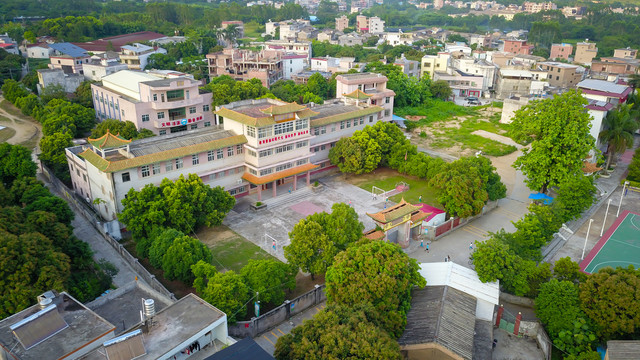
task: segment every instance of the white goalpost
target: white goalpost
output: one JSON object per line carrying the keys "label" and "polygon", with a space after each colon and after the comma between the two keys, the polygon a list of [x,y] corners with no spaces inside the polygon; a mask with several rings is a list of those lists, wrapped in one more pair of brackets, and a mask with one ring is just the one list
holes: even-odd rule
{"label": "white goalpost", "polygon": [[381,200],[385,200],[387,191],[375,186],[372,186],[371,194],[374,199],[380,198]]}

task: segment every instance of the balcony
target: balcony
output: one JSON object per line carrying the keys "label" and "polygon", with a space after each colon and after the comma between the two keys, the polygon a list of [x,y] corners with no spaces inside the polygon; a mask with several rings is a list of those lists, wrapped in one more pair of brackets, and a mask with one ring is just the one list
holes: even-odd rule
{"label": "balcony", "polygon": [[151,104],[152,109],[157,110],[167,110],[175,108],[187,107],[194,106],[202,105],[203,101],[202,97],[196,95],[190,99],[179,100],[173,101],[164,101],[166,102],[158,101],[152,101]]}

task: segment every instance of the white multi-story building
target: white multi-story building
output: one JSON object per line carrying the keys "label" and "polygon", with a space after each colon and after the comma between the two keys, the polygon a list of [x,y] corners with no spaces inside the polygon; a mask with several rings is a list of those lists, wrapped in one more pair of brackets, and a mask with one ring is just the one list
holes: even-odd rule
{"label": "white multi-story building", "polygon": [[385,21],[380,19],[379,17],[371,17],[369,20],[369,33],[374,34],[379,34],[384,32]]}
{"label": "white multi-story building", "polygon": [[92,58],[88,63],[83,64],[83,74],[85,79],[92,81],[101,81],[102,78],[108,75],[110,75],[119,71],[128,69],[128,65],[120,63],[117,58],[106,58],[96,59]]}
{"label": "white multi-story building", "polygon": [[68,148],[66,152],[74,190],[89,202],[106,220],[115,220],[118,212],[122,211],[121,202],[130,188],[139,189],[148,184],[159,185],[164,178],[175,180],[181,175],[196,174],[207,184],[222,187],[236,197],[255,193],[260,201],[264,191],[270,191],[275,198],[278,185],[289,184],[295,192],[299,177],[309,183],[311,175],[332,168],[327,155],[338,140],[379,121],[391,121],[394,92],[386,89],[386,77],[375,74],[350,74],[337,77],[339,98],[320,105],[305,106],[272,99],[248,100],[231,103],[217,108],[217,124],[206,128],[131,141],[109,133],[98,139],[90,139],[88,144]]}
{"label": "white multi-story building", "polygon": [[133,122],[138,129],[146,128],[159,135],[211,126],[214,122],[214,117],[211,110],[212,94],[199,90],[200,82],[188,77],[157,73],[156,75],[130,70],[123,70],[102,78],[102,84],[92,84],[91,88],[96,116],[99,120],[114,119]]}
{"label": "white multi-story building", "polygon": [[149,46],[138,43],[134,43],[133,45],[127,45],[121,46],[121,50],[120,59],[122,63],[127,65],[129,69],[136,70],[144,70],[148,62],[149,55],[158,54],[165,54],[168,52],[164,49],[159,47],[154,48]]}
{"label": "white multi-story building", "polygon": [[295,75],[301,72],[309,66],[308,58],[304,55],[292,54],[287,54],[282,57],[283,78],[289,80]]}
{"label": "white multi-story building", "polygon": [[288,54],[292,54],[305,55],[310,61],[312,54],[312,49],[311,42],[305,41],[296,41],[271,40],[263,43],[251,43],[253,44],[261,46],[266,50],[278,50]]}
{"label": "white multi-story building", "polygon": [[498,70],[497,66],[484,60],[480,60],[470,57],[464,57],[460,58],[453,58],[451,61],[451,67],[473,76],[482,76],[481,91],[486,95],[488,95],[490,90],[494,88]]}

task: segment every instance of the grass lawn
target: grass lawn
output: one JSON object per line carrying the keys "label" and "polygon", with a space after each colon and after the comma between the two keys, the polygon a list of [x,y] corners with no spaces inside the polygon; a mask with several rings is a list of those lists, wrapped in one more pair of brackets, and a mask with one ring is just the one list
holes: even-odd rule
{"label": "grass lawn", "polygon": [[426,180],[407,175],[403,175],[394,170],[385,168],[380,168],[368,174],[356,175],[352,175],[347,178],[348,182],[370,192],[373,185],[387,191],[395,188],[396,184],[402,181],[409,185],[409,190],[390,197],[390,200],[397,203],[403,198],[410,203],[418,203],[420,195],[422,198],[422,202],[435,207],[441,207],[436,198],[436,192],[433,188],[429,187]]}
{"label": "grass lawn", "polygon": [[14,136],[16,132],[15,130],[11,128],[5,127],[5,128],[0,130],[0,143],[3,143]]}
{"label": "grass lawn", "polygon": [[439,139],[432,142],[433,147],[449,147],[458,143],[463,144],[463,148],[470,148],[474,150],[479,150],[488,155],[493,156],[501,156],[509,154],[517,150],[515,146],[501,143],[497,141],[473,134],[472,133],[477,130],[481,130],[506,136],[509,126],[508,124],[502,124],[498,122],[492,122],[480,120],[479,116],[474,116],[459,122],[459,128],[453,127],[432,128],[434,135],[438,135]]}
{"label": "grass lawn", "polygon": [[262,36],[260,35],[265,32],[265,26],[262,25],[254,21],[250,21],[252,22],[245,23],[244,26],[244,33],[245,37],[257,38]]}
{"label": "grass lawn", "polygon": [[230,270],[238,272],[247,264],[249,259],[276,259],[261,248],[241,236],[222,224],[221,226],[209,228],[204,228],[198,232],[198,238],[211,249],[214,258],[213,263],[219,271]]}
{"label": "grass lawn", "polygon": [[427,125],[436,122],[450,119],[455,116],[477,115],[478,111],[472,107],[466,107],[458,105],[452,102],[448,102],[437,100],[433,100],[420,107],[406,107],[394,109],[394,113],[402,117],[413,116],[419,116],[424,117],[416,122],[420,125]]}
{"label": "grass lawn", "polygon": [[7,100],[3,99],[0,103],[0,107],[10,114],[21,119],[28,120],[30,119],[24,115],[19,108],[16,107]]}

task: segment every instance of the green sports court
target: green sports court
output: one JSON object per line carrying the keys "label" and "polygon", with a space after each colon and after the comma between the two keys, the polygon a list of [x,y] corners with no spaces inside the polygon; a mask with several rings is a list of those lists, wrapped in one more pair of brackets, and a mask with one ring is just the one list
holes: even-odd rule
{"label": "green sports court", "polygon": [[640,269],[640,214],[629,211],[624,211],[601,238],[580,265],[582,271],[589,274],[594,273],[605,267],[612,267],[612,268],[633,266]]}

